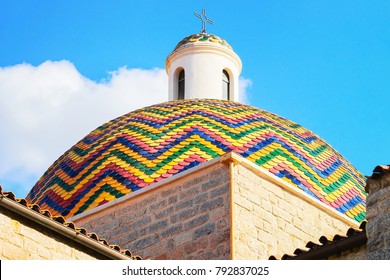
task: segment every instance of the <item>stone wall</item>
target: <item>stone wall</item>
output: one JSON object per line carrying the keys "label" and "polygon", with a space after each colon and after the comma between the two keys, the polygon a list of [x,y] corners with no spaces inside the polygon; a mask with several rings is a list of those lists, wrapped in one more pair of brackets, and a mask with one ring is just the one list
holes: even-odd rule
{"label": "stone wall", "polygon": [[82,259],[97,259],[86,253],[89,250],[69,239],[66,239],[56,233],[2,207],[0,207],[0,260],[60,260],[69,259],[73,260]]}
{"label": "stone wall", "polygon": [[93,231],[113,244],[119,244],[122,248],[126,248],[143,258],[158,259],[230,259],[230,177],[229,168],[218,162],[205,168],[199,168],[196,172],[192,172],[187,175],[179,175],[163,184],[151,187],[147,190],[128,195],[130,198],[113,204],[99,211],[82,214],[74,220],[77,225],[85,227],[88,231]]}
{"label": "stone wall", "polygon": [[374,186],[373,183],[370,187],[369,194],[367,198],[367,220],[368,220],[366,228],[368,241],[367,242],[367,259],[372,260],[383,259],[390,260],[390,180],[385,186],[378,185]]}
{"label": "stone wall", "polygon": [[128,196],[74,218],[75,223],[107,239],[110,243],[117,244],[144,258],[157,259],[267,259],[272,255],[280,258],[284,254],[294,252],[296,248],[304,248],[307,242],[315,240],[324,235],[330,239],[336,234],[345,234],[350,227],[358,227],[357,223],[331,209],[327,209],[319,202],[296,190],[269,179],[257,166],[253,166],[244,159],[229,155],[223,158],[224,163],[215,161],[190,172],[176,176],[171,179]]}
{"label": "stone wall", "polygon": [[298,248],[304,248],[308,241],[318,240],[320,236],[324,235],[330,238],[337,234],[343,234],[355,224],[346,222],[347,218],[340,218],[315,206],[316,201],[308,201],[299,196],[276,184],[268,181],[257,174],[255,169],[249,169],[240,163],[233,168],[233,232],[234,238],[233,259],[267,259],[272,255],[279,258],[286,253],[292,253]]}

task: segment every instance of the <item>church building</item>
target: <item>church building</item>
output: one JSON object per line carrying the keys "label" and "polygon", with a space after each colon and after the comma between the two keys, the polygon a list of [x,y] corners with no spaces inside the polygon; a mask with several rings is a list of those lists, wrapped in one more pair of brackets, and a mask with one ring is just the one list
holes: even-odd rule
{"label": "church building", "polygon": [[166,59],[169,101],[136,110],[108,122],[95,129],[72,147],[50,166],[26,197],[27,202],[50,212],[52,216],[62,216],[66,221],[104,238],[111,244],[115,244],[144,259],[277,259],[284,258],[349,259],[390,258],[389,249],[383,249],[378,240],[370,239],[370,230],[377,238],[384,229],[377,225],[370,228],[370,217],[374,221],[385,207],[378,206],[382,197],[390,197],[390,191],[378,180],[389,172],[388,167],[378,167],[372,179],[372,212],[366,211],[366,178],[326,142],[317,135],[296,123],[274,114],[239,102],[239,77],[242,66],[240,58],[226,40],[206,32],[205,23],[210,22],[204,11],[200,16],[204,25],[201,32],[186,37],[180,41]]}

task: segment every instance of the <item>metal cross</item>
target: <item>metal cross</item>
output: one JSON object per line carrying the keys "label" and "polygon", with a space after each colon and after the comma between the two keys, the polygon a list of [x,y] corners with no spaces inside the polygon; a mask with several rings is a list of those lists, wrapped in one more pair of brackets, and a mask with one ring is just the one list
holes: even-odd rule
{"label": "metal cross", "polygon": [[214,24],[214,22],[207,17],[206,14],[206,9],[202,8],[202,14],[200,14],[196,12],[193,14],[197,17],[201,19],[202,23],[202,29],[201,33],[207,33],[206,30],[206,23]]}

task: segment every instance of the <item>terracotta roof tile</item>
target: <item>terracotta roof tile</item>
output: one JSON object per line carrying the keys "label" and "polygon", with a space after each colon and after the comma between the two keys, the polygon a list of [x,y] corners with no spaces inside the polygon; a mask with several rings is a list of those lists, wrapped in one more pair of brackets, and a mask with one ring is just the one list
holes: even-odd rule
{"label": "terracotta roof tile", "polygon": [[379,165],[374,168],[373,173],[371,176],[366,176],[367,179],[365,189],[366,192],[369,193],[371,189],[374,190],[378,188],[383,188],[384,186],[388,186],[389,182],[388,184],[389,179],[388,179],[390,171],[390,165]]}
{"label": "terracotta roof tile", "polygon": [[36,212],[49,218],[54,222],[57,222],[77,232],[97,241],[102,245],[108,246],[112,249],[117,251],[124,255],[129,257],[135,260],[139,260],[143,259],[139,256],[133,255],[129,250],[120,248],[120,246],[114,244],[110,244],[107,240],[103,238],[99,238],[97,234],[93,232],[89,232],[84,228],[80,228],[76,226],[73,222],[67,222],[65,218],[59,215],[55,216],[51,215],[50,211],[43,209],[37,204],[29,204],[25,199],[21,198],[16,198],[15,194],[11,192],[3,192],[1,184],[0,186],[0,195],[6,198],[16,202],[21,205],[31,210]]}
{"label": "terracotta roof tile", "polygon": [[[303,249],[297,248],[293,254],[284,254],[281,259],[284,260],[300,259],[302,260],[319,259],[323,259],[330,256],[341,252],[347,250],[351,249],[367,242],[366,229],[365,231],[366,224],[366,220],[360,224],[359,229],[349,228],[345,236],[337,234],[330,241],[326,236],[322,236],[318,239],[320,244],[310,241],[306,245],[307,249]],[[270,256],[268,260],[275,260],[278,259],[274,256]]]}

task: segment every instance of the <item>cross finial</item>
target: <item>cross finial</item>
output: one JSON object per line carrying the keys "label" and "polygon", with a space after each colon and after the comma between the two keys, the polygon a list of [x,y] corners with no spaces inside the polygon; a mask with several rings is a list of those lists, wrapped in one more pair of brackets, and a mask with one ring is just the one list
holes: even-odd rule
{"label": "cross finial", "polygon": [[214,22],[207,17],[206,14],[206,9],[204,8],[202,8],[202,14],[200,14],[196,12],[193,14],[197,17],[201,19],[202,23],[202,29],[201,33],[207,33],[206,30],[206,23],[214,24]]}

